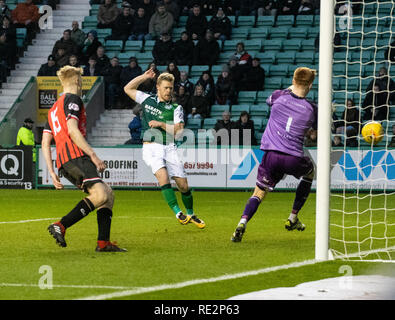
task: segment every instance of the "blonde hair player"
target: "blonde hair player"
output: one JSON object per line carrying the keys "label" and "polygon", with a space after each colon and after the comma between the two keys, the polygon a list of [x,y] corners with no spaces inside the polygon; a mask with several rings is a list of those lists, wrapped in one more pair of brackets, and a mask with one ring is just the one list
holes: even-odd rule
{"label": "blonde hair player", "polygon": [[[143,74],[130,81],[124,88],[125,93],[132,99],[141,105],[143,113],[142,122],[142,131],[144,132],[142,149],[144,162],[149,166],[158,181],[163,197],[181,224],[185,225],[191,222],[201,229],[205,227],[205,222],[197,217],[193,209],[193,197],[189,188],[183,164],[179,158],[177,152],[177,147],[174,142],[174,138],[181,133],[184,128],[184,114],[182,106],[172,102],[173,91],[174,87],[174,75],[167,73],[163,73],[159,75],[156,85],[157,95],[151,95],[138,90],[139,85],[148,80],[155,79],[155,74],[153,70],[149,69]],[[182,201],[186,209],[186,214],[183,213],[178,204],[175,193],[170,184],[170,179],[174,180],[181,194]]]}
{"label": "blonde hair player", "polygon": [[63,185],[54,170],[52,162],[51,141],[55,139],[57,157],[56,164],[59,172],[73,184],[89,195],[78,203],[72,210],[59,221],[51,224],[48,228],[49,232],[61,247],[66,247],[65,234],[67,229],[85,217],[97,208],[98,236],[96,251],[101,252],[125,252],[126,250],[118,247],[115,243],[110,241],[110,231],[114,196],[110,187],[102,181],[98,171],[102,172],[106,167],[104,163],[97,155],[85,139],[86,131],[86,115],[84,105],[81,99],[83,69],[65,65],[57,73],[64,90],[63,95],[57,100],[48,113],[48,121],[44,128],[42,140],[42,149],[44,158],[54,185],[57,190],[63,189]]}
{"label": "blonde hair player", "polygon": [[290,231],[295,230],[304,231],[305,225],[298,219],[298,213],[302,208],[310,192],[314,174],[314,167],[310,158],[304,156],[303,143],[306,134],[316,134],[317,124],[317,105],[305,98],[311,89],[316,75],[316,70],[300,67],[295,70],[292,82],[292,86],[285,90],[275,90],[267,100],[267,104],[271,107],[270,117],[261,141],[260,149],[264,151],[263,157],[258,169],[255,189],[253,194],[248,200],[238,225],[231,238],[232,242],[240,242],[246,230],[247,224],[251,219],[268,192],[273,191],[278,182],[286,175],[291,175],[300,180],[296,192],[292,210],[285,224],[285,228]]}

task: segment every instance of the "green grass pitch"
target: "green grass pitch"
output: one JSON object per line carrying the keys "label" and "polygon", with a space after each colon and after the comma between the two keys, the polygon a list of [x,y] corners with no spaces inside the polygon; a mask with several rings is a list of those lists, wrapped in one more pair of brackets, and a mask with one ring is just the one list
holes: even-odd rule
{"label": "green grass pitch", "polygon": [[[170,285],[163,290],[154,289],[138,294],[123,296],[122,299],[158,299],[162,300],[195,299],[224,299],[240,294],[267,288],[296,285],[302,282],[340,276],[339,267],[343,265],[351,265],[354,275],[378,271],[386,273],[385,264],[342,261],[331,261],[226,280],[195,284],[173,288],[171,285],[198,279],[208,279],[289,264],[314,259],[315,219],[315,194],[311,195],[301,213],[301,219],[306,225],[305,232],[287,231],[283,227],[293,203],[294,193],[276,192],[268,195],[251,222],[241,243],[231,243],[230,237],[239,220],[250,192],[220,192],[194,191],[195,212],[206,222],[207,227],[201,230],[191,224],[184,226],[179,224],[165,203],[159,191],[131,191],[117,190],[112,223],[111,239],[117,241],[121,247],[127,248],[128,253],[96,253],[97,222],[94,212],[66,232],[67,248],[59,248],[47,231],[48,225],[67,213],[84,195],[77,190],[34,190],[30,191],[0,190],[0,299],[75,299],[141,288],[155,288],[161,285]],[[40,288],[40,279],[47,274],[39,271],[42,266],[48,266],[52,271],[53,289]],[[395,203],[386,204],[395,208]]]}

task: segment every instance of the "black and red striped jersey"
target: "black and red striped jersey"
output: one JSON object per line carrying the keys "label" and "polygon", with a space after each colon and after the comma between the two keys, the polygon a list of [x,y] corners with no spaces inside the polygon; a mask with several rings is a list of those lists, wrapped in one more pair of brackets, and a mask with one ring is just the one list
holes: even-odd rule
{"label": "black and red striped jersey", "polygon": [[68,132],[67,121],[72,118],[78,121],[78,126],[80,131],[85,138],[86,134],[86,115],[84,106],[81,98],[77,95],[69,93],[66,93],[59,98],[48,112],[48,121],[44,128],[44,132],[52,133],[56,146],[57,158],[56,160],[57,168],[59,168],[65,163],[73,159],[84,156],[85,154],[72,140]]}

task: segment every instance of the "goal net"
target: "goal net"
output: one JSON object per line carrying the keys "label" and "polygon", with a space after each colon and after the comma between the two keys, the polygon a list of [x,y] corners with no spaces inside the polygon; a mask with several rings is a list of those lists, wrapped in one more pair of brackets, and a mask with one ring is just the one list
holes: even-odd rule
{"label": "goal net", "polygon": [[[366,0],[364,1],[335,1],[335,27],[332,82],[333,100],[332,148],[331,157],[336,159],[336,164],[332,163],[329,220],[329,248],[335,259],[387,260],[395,261],[395,137],[395,58],[395,1]],[[364,124],[372,120],[380,122],[384,130],[384,138],[375,145],[365,142],[360,132]]]}

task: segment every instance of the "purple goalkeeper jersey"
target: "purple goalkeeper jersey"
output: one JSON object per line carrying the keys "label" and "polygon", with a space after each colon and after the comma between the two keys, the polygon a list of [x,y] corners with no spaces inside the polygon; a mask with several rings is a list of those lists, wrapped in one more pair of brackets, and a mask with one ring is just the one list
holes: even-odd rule
{"label": "purple goalkeeper jersey", "polygon": [[304,137],[309,128],[317,129],[317,107],[315,103],[311,102],[304,98],[301,98],[292,93],[289,89],[284,90],[277,90],[273,92],[271,96],[267,99],[267,103],[271,109],[270,117],[261,141],[261,150],[273,150],[300,157],[304,156],[303,146],[304,142]]}

